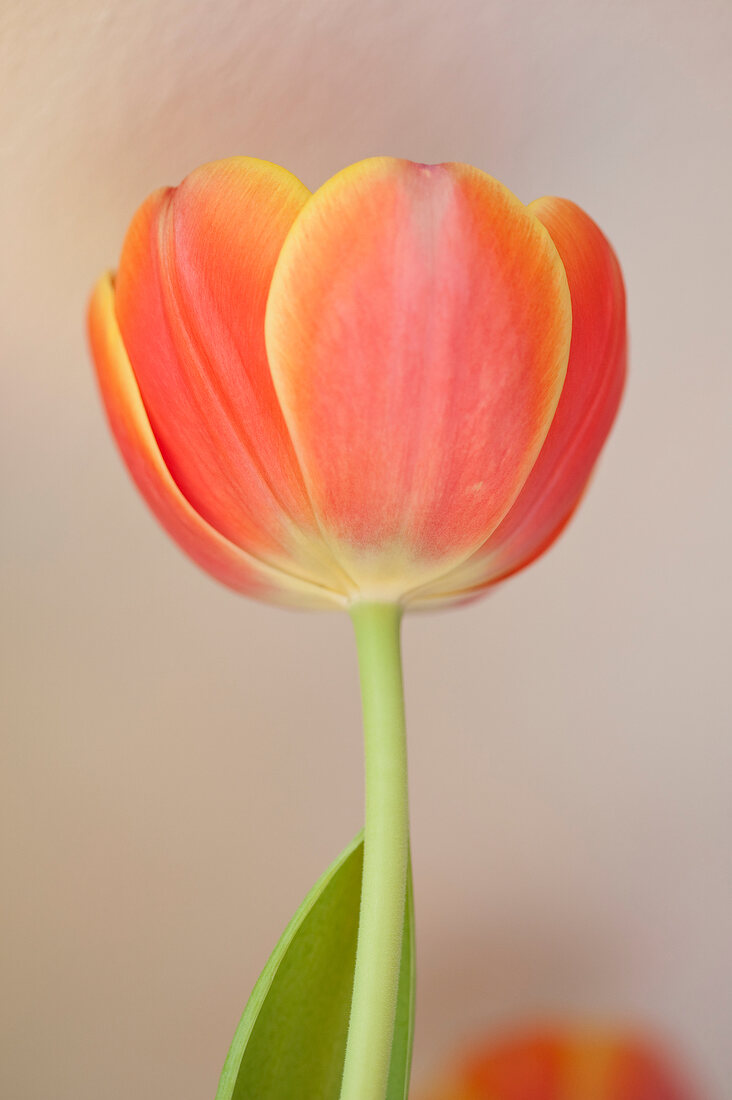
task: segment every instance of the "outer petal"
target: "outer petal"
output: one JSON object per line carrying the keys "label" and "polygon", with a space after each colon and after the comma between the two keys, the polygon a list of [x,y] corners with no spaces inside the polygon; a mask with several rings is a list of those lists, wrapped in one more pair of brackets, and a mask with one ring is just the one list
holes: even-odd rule
{"label": "outer petal", "polygon": [[117,324],[114,311],[114,293],[111,276],[103,276],[94,290],[89,309],[89,335],[103,399],[113,433],[136,485],[166,530],[197,563],[224,583],[239,591],[272,601],[305,606],[332,606],[342,601],[336,594],[271,567],[246,553],[230,542],[200,516],[179,490],[164,461],[149,422],[134,375]]}
{"label": "outer petal", "polygon": [[518,1100],[523,1095],[538,1100],[563,1100],[562,1087],[564,1055],[561,1038],[550,1034],[540,1034],[532,1037],[521,1038],[499,1045],[488,1054],[480,1054],[466,1064],[463,1074],[466,1094],[473,1100],[485,1097],[495,1097],[499,1100]]}
{"label": "outer petal", "polygon": [[456,164],[429,166],[377,157],[340,172],[308,201],[286,240],[273,277],[266,317],[266,342],[273,377],[314,505],[349,572],[362,587],[381,592],[433,576],[480,544],[507,512],[535,460],[553,415],[564,378],[570,334],[570,305],[564,270],[547,231],[501,184],[476,169]]}
{"label": "outer petal", "polygon": [[440,595],[493,583],[528,565],[552,543],[567,524],[579,502],[592,469],[616,415],[626,375],[627,346],[625,296],[621,271],[613,250],[595,223],[576,204],[557,198],[543,198],[528,207],[548,229],[565,266],[571,294],[573,323],[569,367],[556,414],[538,459],[514,505],[498,528],[471,560],[442,581],[429,594]]}
{"label": "outer petal", "polygon": [[616,1056],[608,1067],[608,1100],[692,1100],[692,1091],[686,1076],[672,1071],[669,1066],[646,1047],[630,1040],[627,1044],[618,1044]]}
{"label": "outer petal", "polygon": [[330,566],[320,563],[324,548],[316,533],[312,511],[272,384],[264,346],[264,313],[272,272],[283,240],[310,192],[284,169],[251,158],[233,158],[196,169],[178,188],[156,191],[138,211],[127,234],[115,287],[117,318],[151,424],[167,466],[183,494],[207,521],[235,544],[256,555],[280,562],[296,557],[302,570],[315,580],[330,582]]}

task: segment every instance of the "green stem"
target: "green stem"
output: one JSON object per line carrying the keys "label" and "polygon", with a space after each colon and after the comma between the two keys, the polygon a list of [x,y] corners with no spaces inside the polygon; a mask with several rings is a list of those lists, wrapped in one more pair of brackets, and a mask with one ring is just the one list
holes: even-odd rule
{"label": "green stem", "polygon": [[361,603],[351,609],[356,636],[362,692],[366,783],[365,842],[360,916],[352,1004],[340,1100],[384,1100],[388,1082],[400,969],[409,850],[406,742],[400,640],[401,607],[391,604]]}

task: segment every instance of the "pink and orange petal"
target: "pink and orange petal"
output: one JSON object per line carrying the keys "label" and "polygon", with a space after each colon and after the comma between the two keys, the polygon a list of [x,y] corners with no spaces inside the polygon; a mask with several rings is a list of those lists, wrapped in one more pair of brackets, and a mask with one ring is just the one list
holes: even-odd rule
{"label": "pink and orange petal", "polygon": [[560,395],[568,358],[571,320],[569,294],[563,266],[547,231],[502,185],[478,170],[455,164],[428,166],[377,157],[340,172],[309,199],[287,238],[274,273],[266,317],[266,344],[275,384],[314,506],[348,571],[361,584],[388,584],[390,569],[411,572],[414,585],[481,545],[512,504],[541,449]]}
{"label": "pink and orange petal", "polygon": [[196,563],[224,584],[242,593],[275,602],[297,606],[332,607],[342,602],[337,594],[277,569],[245,552],[225,538],[203,518],[182,494],[163,459],[144,407],[136,380],[115,318],[113,279],[103,275],[93,292],[89,310],[89,335],[102,395],[111,429],[136,486],[165,529]]}
{"label": "pink and orange petal", "polygon": [[332,561],[323,562],[321,542],[299,468],[274,390],[264,345],[264,313],[273,270],[284,239],[310,193],[284,169],[248,158],[235,158],[198,168],[178,188],[156,191],[138,211],[127,234],[115,286],[115,310],[150,422],[171,475],[194,508],[217,530],[245,551],[282,563],[294,557],[298,571],[319,584],[332,581]]}
{"label": "pink and orange petal", "polygon": [[625,295],[621,272],[612,248],[594,222],[576,205],[563,199],[545,198],[532,203],[528,209],[546,226],[556,246],[567,274],[572,304],[572,336],[567,374],[558,407],[540,454],[512,508],[477,553],[428,592],[437,597],[454,592],[481,588],[503,579],[529,564],[553,543],[572,517],[615,417],[625,381],[627,354]]}

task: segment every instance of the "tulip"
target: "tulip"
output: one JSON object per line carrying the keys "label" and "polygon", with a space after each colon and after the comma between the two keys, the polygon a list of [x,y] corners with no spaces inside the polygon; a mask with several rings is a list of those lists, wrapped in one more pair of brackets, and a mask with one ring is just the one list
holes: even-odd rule
{"label": "tulip", "polygon": [[691,1100],[692,1094],[671,1062],[646,1041],[630,1035],[614,1033],[604,1034],[573,1030],[546,1029],[512,1036],[502,1041],[489,1042],[466,1054],[440,1084],[422,1096],[422,1100]]}
{"label": "tulip", "polygon": [[383,1100],[387,1086],[399,971],[409,845],[399,625],[403,608],[466,600],[525,566],[553,542],[577,506],[618,406],[625,373],[625,310],[622,277],[611,247],[589,217],[566,199],[544,198],[525,206],[494,178],[463,164],[422,165],[389,158],[368,159],[339,173],[313,194],[284,169],[254,159],[236,158],[202,166],[175,188],[158,190],[140,207],[129,228],[116,275],[105,274],[93,291],[89,319],[91,347],[111,428],[139,490],[174,540],[207,571],[241,593],[293,606],[347,607],[355,624],[363,693],[367,799],[360,924],[341,1100]]}
{"label": "tulip", "polygon": [[90,309],[91,344],[111,428],[137,486],[167,530],[194,559],[217,578],[248,595],[290,604],[321,607],[376,601],[415,605],[463,599],[514,573],[538,556],[561,532],[578,503],[618,406],[625,373],[625,315],[622,277],[612,250],[596,225],[572,202],[548,197],[525,206],[495,179],[460,163],[429,166],[387,158],[368,159],[339,173],[313,194],[282,168],[245,157],[200,167],[178,187],[158,190],[140,207],[128,231],[116,276],[106,274],[96,286]]}

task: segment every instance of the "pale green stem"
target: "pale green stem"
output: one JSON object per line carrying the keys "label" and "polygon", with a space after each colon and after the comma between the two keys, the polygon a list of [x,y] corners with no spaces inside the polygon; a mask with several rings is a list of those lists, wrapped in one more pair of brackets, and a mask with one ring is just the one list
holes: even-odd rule
{"label": "pale green stem", "polygon": [[361,904],[352,1004],[340,1100],[382,1100],[386,1097],[397,1002],[409,852],[409,831],[405,724],[400,641],[401,607],[392,604],[360,603],[350,610],[356,634],[362,694],[366,783],[365,838]]}

